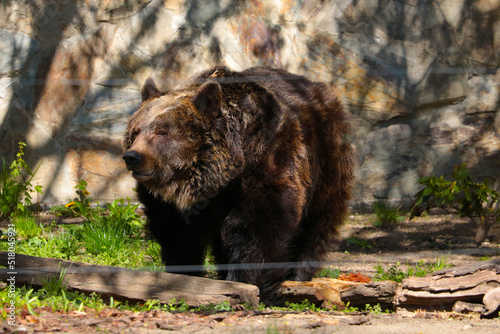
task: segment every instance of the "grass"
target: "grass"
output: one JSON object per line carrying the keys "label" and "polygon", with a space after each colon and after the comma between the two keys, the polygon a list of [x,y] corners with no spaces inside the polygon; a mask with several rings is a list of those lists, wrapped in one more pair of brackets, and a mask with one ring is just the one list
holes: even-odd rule
{"label": "grass", "polygon": [[316,273],[315,277],[323,278],[329,278],[338,279],[338,278],[340,275],[340,271],[339,269],[323,268],[317,273]]}
{"label": "grass", "polygon": [[29,239],[42,234],[43,230],[43,226],[37,223],[36,217],[32,216],[21,215],[13,218],[12,223],[16,226],[17,236],[19,238]]}
{"label": "grass", "polygon": [[65,289],[65,277],[67,272],[67,268],[57,268],[60,270],[59,275],[48,276],[44,278],[41,279],[42,289],[44,290],[45,294],[49,296],[56,295],[64,291]]}
{"label": "grass", "polygon": [[422,260],[418,261],[414,266],[410,266],[405,272],[399,267],[400,263],[399,262],[394,265],[389,266],[386,270],[380,265],[375,266],[377,273],[374,278],[375,281],[395,281],[401,283],[403,279],[412,276],[419,277],[423,277],[430,273],[452,266],[453,265],[449,264],[445,258],[439,258],[434,262],[426,263]]}
{"label": "grass", "polygon": [[372,224],[377,227],[385,225],[392,224],[405,219],[404,215],[401,214],[400,211],[401,206],[397,207],[390,204],[385,200],[376,200],[372,205],[376,217],[376,221]]}

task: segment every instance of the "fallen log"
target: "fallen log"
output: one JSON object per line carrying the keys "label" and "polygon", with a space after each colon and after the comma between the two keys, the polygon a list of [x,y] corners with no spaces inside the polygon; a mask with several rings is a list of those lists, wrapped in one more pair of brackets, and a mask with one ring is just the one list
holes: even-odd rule
{"label": "fallen log", "polygon": [[279,305],[286,302],[295,303],[300,303],[305,300],[319,307],[331,309],[343,309],[344,305],[340,297],[340,291],[344,290],[357,283],[347,282],[334,279],[322,278],[304,282],[294,281],[286,281],[282,283],[275,298],[274,303]]}
{"label": "fallen log", "polygon": [[496,297],[497,293],[490,290],[499,291],[500,284],[499,261],[488,261],[486,262],[474,263],[464,266],[448,268],[434,273],[427,277],[412,277],[405,279],[399,286],[396,294],[395,303],[397,310],[402,311],[413,311],[417,310],[438,311],[450,311],[464,308],[461,303],[482,303],[487,306],[485,314],[492,314],[498,307],[500,303],[500,297]]}
{"label": "fallen log", "polygon": [[398,284],[394,282],[387,281],[362,283],[345,281],[336,279],[322,278],[318,278],[311,281],[303,282],[287,281],[282,284],[278,294],[282,301],[293,302],[299,303],[306,299],[317,306],[326,308],[343,310],[346,305],[354,307],[364,308],[367,304],[380,304],[383,309],[392,309],[394,304],[394,300]]}
{"label": "fallen log", "polygon": [[[190,306],[195,306],[211,304],[217,304],[227,301],[232,305],[247,303],[254,306],[259,304],[259,288],[248,284],[161,272],[140,271],[117,267],[88,264],[57,259],[42,258],[19,254],[15,254],[15,269],[0,269],[0,280],[5,281],[11,277],[15,278],[16,285],[23,284],[30,284],[36,286],[41,286],[44,279],[51,276],[60,275],[61,271],[65,271],[64,281],[67,288],[85,292],[97,292],[104,296],[135,301],[145,301],[151,299],[156,299],[166,304],[175,298],[178,302],[182,299]],[[8,261],[8,253],[3,251],[0,254],[0,265],[7,267]]]}
{"label": "fallen log", "polygon": [[500,261],[489,261],[485,262],[474,263],[464,266],[448,268],[434,273],[426,277],[412,277],[404,279],[400,284],[388,281],[361,283],[349,282],[332,279],[314,279],[309,282],[284,282],[279,291],[280,302],[300,302],[305,299],[317,306],[341,309],[347,304],[362,309],[367,304],[373,305],[380,304],[383,309],[394,309],[399,312],[410,312],[418,310],[435,311],[475,312],[486,316],[493,314],[500,306]]}
{"label": "fallen log", "polygon": [[373,281],[366,283],[358,283],[358,284],[340,292],[341,300],[345,303],[358,308],[364,308],[368,304],[373,305],[380,304],[382,308],[392,310],[394,306],[394,301],[396,293],[398,287],[398,283],[391,281],[381,281],[377,282]]}

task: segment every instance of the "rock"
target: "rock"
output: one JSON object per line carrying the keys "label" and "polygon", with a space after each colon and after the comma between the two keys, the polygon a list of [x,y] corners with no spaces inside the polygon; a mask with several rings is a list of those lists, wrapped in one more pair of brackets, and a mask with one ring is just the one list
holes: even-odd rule
{"label": "rock", "polygon": [[[129,117],[137,110],[141,102],[140,94],[138,89],[130,89],[125,87],[113,86],[92,85],[86,92],[83,98],[82,105],[78,108],[75,116],[72,121],[73,125],[69,128],[71,132],[82,133],[91,132],[105,134],[111,137],[121,138],[121,137],[127,126]],[[119,109],[120,113],[115,112]]]}
{"label": "rock", "polygon": [[93,73],[94,62],[96,58],[102,57],[106,51],[106,45],[105,38],[97,30],[94,33],[78,37],[68,39],[59,47],[51,60],[50,64],[41,65],[50,67],[42,85],[43,90],[39,99],[35,114],[46,127],[51,135],[56,137],[64,133],[69,119],[73,114],[80,101],[81,96],[89,87]]}
{"label": "rock", "polygon": [[27,35],[21,32],[10,31],[0,27],[0,50],[2,50],[2,57],[0,57],[0,76],[11,75],[18,71],[19,71],[26,67],[27,62],[39,51],[40,47],[39,43],[34,39]]}
{"label": "rock", "polygon": [[131,16],[135,14],[140,10],[149,4],[153,0],[110,0],[108,1],[104,1],[99,3],[97,17],[99,21],[108,22],[115,22],[120,20]]}
{"label": "rock", "polygon": [[500,105],[500,85],[498,84],[500,81],[500,72],[494,75],[475,75],[468,79],[469,93],[466,100],[464,102],[466,110],[466,113],[470,114],[486,112],[497,112]]}
{"label": "rock", "polygon": [[3,124],[7,115],[13,94],[13,87],[14,81],[13,79],[8,77],[3,77],[5,78],[0,78],[0,124]]}
{"label": "rock", "polygon": [[466,314],[471,313],[476,313],[483,314],[485,311],[485,306],[481,304],[464,302],[465,301],[458,301],[456,302],[455,302],[452,308],[453,312]]}
{"label": "rock", "polygon": [[486,307],[486,312],[483,314],[486,316],[491,314],[498,310],[498,309],[500,305],[500,288],[496,286],[496,288],[491,289],[487,292],[486,293],[483,298],[483,302]]}
{"label": "rock", "polygon": [[466,98],[469,90],[466,75],[462,69],[439,67],[429,68],[429,73],[422,84],[418,94],[417,108],[421,109],[430,108],[436,108],[462,101]]}

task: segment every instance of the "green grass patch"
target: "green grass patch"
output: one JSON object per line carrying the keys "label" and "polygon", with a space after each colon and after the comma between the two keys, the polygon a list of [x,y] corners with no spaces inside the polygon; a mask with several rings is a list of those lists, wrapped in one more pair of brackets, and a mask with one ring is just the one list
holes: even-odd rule
{"label": "green grass patch", "polygon": [[411,276],[418,277],[423,277],[433,272],[452,266],[453,265],[449,264],[445,258],[439,258],[434,262],[426,263],[422,260],[418,261],[415,265],[410,267],[404,272],[400,267],[400,263],[399,262],[394,265],[391,265],[386,269],[380,265],[375,266],[377,273],[374,278],[375,281],[395,281],[400,283],[404,279]]}
{"label": "green grass patch", "polygon": [[372,205],[372,207],[376,216],[376,221],[372,224],[375,226],[381,226],[391,224],[404,220],[405,216],[400,212],[401,206],[394,206],[390,204],[385,200],[376,200]]}
{"label": "green grass patch", "polygon": [[322,268],[321,270],[316,273],[315,277],[322,278],[329,278],[338,279],[338,278],[340,275],[340,270],[338,269],[326,268]]}
{"label": "green grass patch", "polygon": [[37,221],[36,217],[32,216],[24,215],[20,215],[12,218],[12,224],[14,224],[16,228],[17,236],[19,238],[29,239],[41,235],[43,232],[43,227]]}

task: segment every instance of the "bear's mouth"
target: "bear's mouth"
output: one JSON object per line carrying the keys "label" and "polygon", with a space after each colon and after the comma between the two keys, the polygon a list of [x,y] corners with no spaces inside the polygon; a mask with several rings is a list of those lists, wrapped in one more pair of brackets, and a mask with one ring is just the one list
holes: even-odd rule
{"label": "bear's mouth", "polygon": [[134,171],[133,170],[132,175],[137,181],[145,181],[149,179],[150,179],[153,174],[153,171],[144,172]]}

